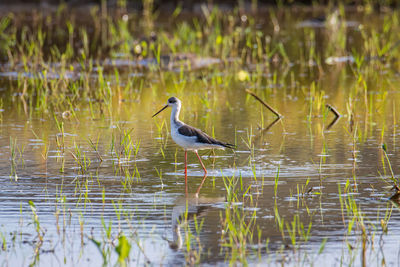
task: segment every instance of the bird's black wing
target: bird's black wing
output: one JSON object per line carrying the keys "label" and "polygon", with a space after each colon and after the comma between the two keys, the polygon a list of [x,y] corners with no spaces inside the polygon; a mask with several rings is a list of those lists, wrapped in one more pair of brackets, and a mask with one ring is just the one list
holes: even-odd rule
{"label": "bird's black wing", "polygon": [[198,129],[190,126],[188,125],[184,125],[178,128],[178,132],[183,135],[189,137],[193,136],[197,137],[197,138],[196,142],[206,144],[211,144],[220,145],[224,147],[230,148],[234,148],[236,146],[227,143],[221,142],[211,137],[205,133]]}

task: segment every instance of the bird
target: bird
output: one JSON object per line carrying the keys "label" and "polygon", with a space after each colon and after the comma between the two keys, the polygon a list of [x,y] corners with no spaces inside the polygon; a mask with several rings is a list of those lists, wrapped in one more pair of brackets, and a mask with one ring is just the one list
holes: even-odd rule
{"label": "bird", "polygon": [[166,105],[152,116],[153,118],[170,106],[172,108],[170,122],[171,136],[175,143],[182,147],[185,152],[185,178],[186,194],[187,192],[187,152],[192,151],[196,154],[199,161],[204,171],[204,176],[202,181],[198,189],[196,194],[198,195],[200,189],[204,182],[207,175],[207,170],[202,161],[198,153],[198,150],[207,149],[226,149],[224,148],[234,149],[235,145],[216,140],[199,129],[186,124],[184,122],[180,121],[179,116],[182,105],[181,101],[175,97],[170,97]]}

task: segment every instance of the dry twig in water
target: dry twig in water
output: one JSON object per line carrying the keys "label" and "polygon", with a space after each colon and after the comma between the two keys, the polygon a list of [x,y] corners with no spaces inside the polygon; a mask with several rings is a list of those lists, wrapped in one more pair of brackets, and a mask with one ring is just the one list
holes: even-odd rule
{"label": "dry twig in water", "polygon": [[280,114],[270,106],[266,103],[264,101],[251,91],[247,89],[246,88],[246,92],[251,95],[255,98],[262,104],[278,117],[278,119],[282,118],[282,115]]}

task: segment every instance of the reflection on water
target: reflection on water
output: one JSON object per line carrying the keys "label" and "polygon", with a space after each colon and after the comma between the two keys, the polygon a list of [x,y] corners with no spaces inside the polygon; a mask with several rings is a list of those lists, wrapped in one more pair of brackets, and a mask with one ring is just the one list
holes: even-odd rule
{"label": "reflection on water", "polygon": [[177,250],[181,249],[183,244],[183,240],[181,230],[182,225],[185,225],[194,220],[200,220],[210,209],[215,208],[215,204],[225,202],[225,198],[222,197],[218,198],[213,198],[200,196],[200,197],[195,194],[190,195],[186,195],[185,197],[181,197],[176,200],[172,209],[171,220],[171,226],[173,238],[173,241],[169,242],[170,248]]}

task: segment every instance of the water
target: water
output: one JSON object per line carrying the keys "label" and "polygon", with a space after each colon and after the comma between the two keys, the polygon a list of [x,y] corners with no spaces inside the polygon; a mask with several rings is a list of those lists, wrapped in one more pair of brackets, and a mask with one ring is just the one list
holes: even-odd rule
{"label": "water", "polygon": [[[0,203],[0,231],[4,246],[0,258],[7,265],[19,266],[34,263],[41,266],[80,265],[98,266],[103,263],[103,253],[108,265],[118,262],[118,233],[126,236],[131,244],[130,264],[147,265],[179,265],[195,263],[206,265],[228,265],[229,261],[295,265],[327,261],[331,265],[349,264],[362,265],[363,260],[391,265],[398,263],[398,245],[399,215],[396,202],[388,200],[393,194],[388,165],[381,146],[387,144],[389,157],[395,176],[400,172],[398,114],[400,94],[396,88],[399,78],[393,66],[379,67],[383,82],[376,83],[376,72],[366,67],[363,74],[369,84],[367,93],[360,89],[351,64],[323,65],[324,73],[320,73],[316,66],[306,66],[294,61],[286,68],[279,66],[259,70],[263,63],[246,66],[252,80],[240,81],[237,69],[227,69],[216,59],[199,57],[197,69],[181,71],[179,67],[162,69],[160,76],[143,61],[117,61],[116,66],[121,72],[117,80],[113,71],[104,72],[112,94],[109,101],[98,101],[96,94],[72,100],[71,105],[55,104],[49,95],[47,110],[32,98],[25,99],[15,92],[19,78],[47,77],[33,71],[13,70],[5,63],[0,74],[2,102],[0,133]],[[237,144],[237,150],[202,152],[202,158],[209,172],[198,198],[193,196],[203,177],[202,169],[194,153],[189,153],[188,178],[190,195],[185,195],[183,150],[175,145],[168,133],[170,111],[165,111],[154,119],[150,117],[162,107],[170,96],[179,97],[183,102],[182,120],[224,141]],[[249,88],[282,114],[283,119],[268,127],[276,117],[244,91]],[[281,27],[292,29],[315,27],[299,20],[282,22]],[[343,115],[335,124],[333,114],[324,110],[324,103],[334,106]],[[131,91],[118,93],[128,82],[129,78],[135,79]],[[56,63],[48,80],[61,79]],[[100,76],[95,68],[88,76],[93,83]],[[79,80],[80,74],[72,71],[63,77]],[[366,249],[362,248],[363,226],[367,234]],[[323,35],[329,30],[319,26],[315,28]],[[351,28],[364,21],[360,19],[346,26]],[[388,232],[383,231],[381,225],[387,220]],[[248,236],[234,235],[234,228]],[[296,231],[295,244],[289,236]],[[106,70],[111,58],[103,61]],[[349,32],[350,39],[359,33]],[[312,94],[314,84],[318,93]],[[191,250],[187,251],[189,237]],[[230,211],[235,215],[228,220]],[[229,188],[229,182],[237,185]]]}

